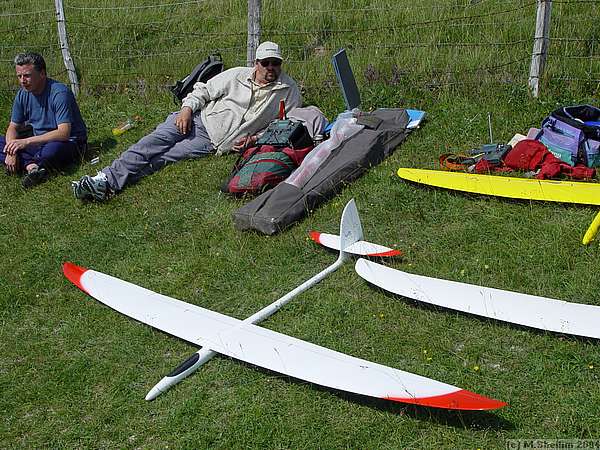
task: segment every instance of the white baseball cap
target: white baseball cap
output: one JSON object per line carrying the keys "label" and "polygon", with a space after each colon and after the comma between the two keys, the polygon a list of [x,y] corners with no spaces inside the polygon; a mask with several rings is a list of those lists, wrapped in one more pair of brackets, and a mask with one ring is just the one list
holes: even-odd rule
{"label": "white baseball cap", "polygon": [[280,49],[279,45],[275,43],[269,41],[265,41],[259,45],[256,51],[256,59],[261,60],[265,59],[272,58],[283,60]]}

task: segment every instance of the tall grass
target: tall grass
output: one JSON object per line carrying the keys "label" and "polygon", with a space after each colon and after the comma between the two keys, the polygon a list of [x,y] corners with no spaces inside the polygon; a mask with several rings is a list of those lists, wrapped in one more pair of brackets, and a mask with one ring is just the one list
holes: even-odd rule
{"label": "tall grass", "polygon": [[[422,90],[451,90],[458,86],[485,91],[485,86],[510,85],[526,86],[533,44],[536,8],[535,1],[511,0],[424,2],[403,2],[343,0],[327,6],[317,2],[263,1],[262,37],[280,42],[286,51],[289,69],[308,91],[322,93],[324,84],[330,93],[334,92],[329,56],[341,47],[347,47],[360,83],[403,83]],[[64,1],[71,50],[83,88],[95,95],[107,91],[133,90],[143,95],[149,89],[155,92],[185,74],[208,53],[219,50],[229,66],[245,64],[246,2],[242,0],[163,2],[119,2],[104,0],[92,4],[78,0]],[[554,3],[552,19],[550,54],[546,81],[562,79],[561,89],[597,91],[600,74],[598,32],[599,12],[588,1]],[[62,67],[51,4],[38,0],[26,3],[7,1],[4,15],[0,14],[0,26],[6,37],[0,49],[0,59],[8,63],[17,50],[32,49],[45,53],[55,69]],[[5,64],[1,72],[5,89],[10,89],[12,81],[11,64]]]}

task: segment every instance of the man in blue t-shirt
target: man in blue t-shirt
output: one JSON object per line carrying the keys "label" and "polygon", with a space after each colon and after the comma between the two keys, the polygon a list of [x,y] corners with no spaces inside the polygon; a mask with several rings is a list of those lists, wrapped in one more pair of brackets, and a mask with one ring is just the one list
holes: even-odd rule
{"label": "man in blue t-shirt", "polygon": [[[11,118],[5,137],[0,135],[0,161],[11,174],[25,173],[22,179],[22,187],[29,188],[49,179],[49,170],[59,170],[75,162],[87,144],[87,130],[74,96],[68,87],[61,83],[47,77],[45,61],[41,55],[34,53],[24,53],[16,55],[14,62],[20,87],[13,104]],[[30,125],[33,135],[24,138],[23,132]]]}

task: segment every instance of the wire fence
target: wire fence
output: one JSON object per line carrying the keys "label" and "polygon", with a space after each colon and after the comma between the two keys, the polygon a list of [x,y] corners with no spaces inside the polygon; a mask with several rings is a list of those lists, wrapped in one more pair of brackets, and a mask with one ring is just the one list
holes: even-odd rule
{"label": "wire fence", "polygon": [[[443,90],[467,85],[482,89],[495,85],[527,86],[535,34],[536,0],[455,0],[415,2],[411,0],[350,0],[330,2],[329,8],[317,1],[262,0],[261,39],[280,42],[286,57],[286,69],[303,87],[309,97],[317,97],[337,88],[330,62],[332,54],[343,47],[347,49],[360,88],[410,86],[416,89]],[[247,0],[98,0],[92,5],[84,0],[63,0],[66,26],[70,50],[82,92],[86,95],[101,95],[108,92],[128,92],[144,95],[159,91],[183,76],[210,53],[219,52],[228,67],[246,64]],[[553,0],[548,58],[542,81],[545,89],[575,89],[593,95],[600,90],[600,9],[596,0]],[[50,0],[7,1],[0,16],[0,30],[5,38],[0,48],[0,96],[11,96],[17,87],[12,62],[15,53],[30,50],[45,55],[51,76],[67,82],[57,31],[57,14]]]}

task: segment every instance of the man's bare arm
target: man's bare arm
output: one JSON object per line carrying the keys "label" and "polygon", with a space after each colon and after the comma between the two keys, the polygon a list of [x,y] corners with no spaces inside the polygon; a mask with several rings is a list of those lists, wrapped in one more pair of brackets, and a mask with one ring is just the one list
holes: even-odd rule
{"label": "man's bare arm", "polygon": [[18,124],[11,121],[9,125],[5,134],[6,142],[9,142],[14,140],[17,139],[18,134],[18,130],[23,126],[22,124]]}
{"label": "man's bare arm", "polygon": [[[66,141],[70,138],[71,124],[69,123],[61,123],[56,130],[53,130],[44,134],[21,139],[17,139],[9,140],[7,130],[7,142],[4,151],[9,155],[13,155],[31,145],[38,145],[53,141]],[[11,128],[12,122],[9,128]],[[16,133],[16,127],[15,129],[15,135]]]}

